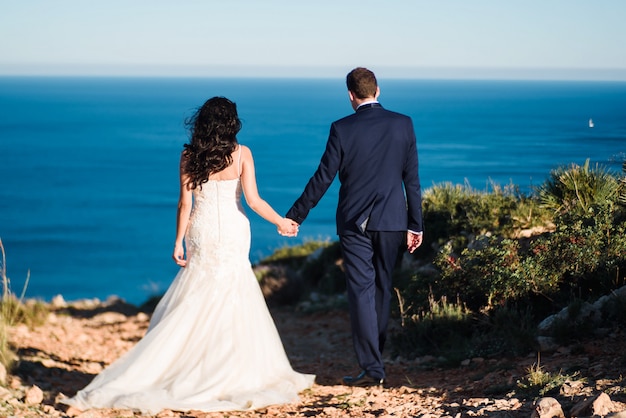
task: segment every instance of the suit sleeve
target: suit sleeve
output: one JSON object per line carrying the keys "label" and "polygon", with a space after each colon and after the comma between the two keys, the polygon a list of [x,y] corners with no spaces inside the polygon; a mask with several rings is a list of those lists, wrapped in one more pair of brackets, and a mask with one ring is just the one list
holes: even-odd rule
{"label": "suit sleeve", "polygon": [[410,140],[403,173],[403,180],[407,199],[408,219],[407,229],[416,232],[423,232],[421,187],[419,178],[418,159],[416,140],[412,122],[410,124]]}
{"label": "suit sleeve", "polygon": [[341,161],[341,149],[336,129],[332,123],[325,151],[322,157],[319,165],[316,171],[307,184],[302,194],[288,211],[286,217],[292,219],[300,224],[304,221],[313,207],[315,207],[332,183],[338,171]]}

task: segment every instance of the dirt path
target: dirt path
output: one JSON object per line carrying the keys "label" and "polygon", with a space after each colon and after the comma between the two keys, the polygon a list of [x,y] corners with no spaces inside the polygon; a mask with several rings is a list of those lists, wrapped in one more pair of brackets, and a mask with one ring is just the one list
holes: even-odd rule
{"label": "dirt path", "polygon": [[[340,384],[340,377],[357,371],[351,344],[347,312],[341,310],[303,314],[286,307],[271,311],[294,369],[317,375],[315,387],[302,393],[299,401],[288,405],[273,406],[259,411],[216,413],[163,411],[157,417],[179,417],[192,418],[273,416],[280,417],[482,417],[530,417],[534,400],[516,394],[516,382],[524,377],[529,367],[537,361],[535,357],[494,360],[473,359],[465,366],[452,369],[433,368],[424,358],[413,361],[387,361],[388,382],[385,388],[350,388]],[[93,410],[82,413],[57,403],[59,397],[70,396],[83,387],[100,371],[139,340],[147,328],[149,317],[120,302],[106,306],[88,306],[70,311],[57,310],[50,315],[46,324],[31,330],[24,326],[17,327],[11,331],[11,341],[18,348],[21,361],[15,376],[7,377],[9,390],[0,388],[0,416],[29,417],[45,416],[50,417],[79,416],[83,418],[139,417],[143,415],[127,410]],[[578,370],[589,379],[580,393],[558,399],[566,406],[600,391],[612,392],[614,410],[624,410],[626,393],[620,371],[624,370],[624,335],[618,334],[600,342],[587,344],[581,354],[573,355],[565,351],[541,358],[545,370]],[[41,396],[34,386],[43,390]]]}

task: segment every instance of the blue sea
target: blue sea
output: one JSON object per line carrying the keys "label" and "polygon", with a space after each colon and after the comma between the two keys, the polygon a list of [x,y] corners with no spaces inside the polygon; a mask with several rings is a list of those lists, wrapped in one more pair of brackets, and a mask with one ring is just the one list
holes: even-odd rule
{"label": "blue sea", "polygon": [[[0,77],[0,236],[6,252],[6,267],[13,291],[19,294],[29,276],[26,297],[47,300],[60,293],[68,300],[116,295],[137,304],[166,289],[178,270],[171,259],[178,192],[178,158],[188,135],[182,122],[210,96],[226,96],[236,102],[244,125],[238,139],[254,151],[260,194],[278,211],[284,214],[298,196],[316,168],[325,145],[331,122],[352,112],[343,80],[316,79],[42,78]],[[527,193],[543,183],[552,169],[573,163],[582,164],[588,159],[618,172],[626,151],[626,82],[604,82],[416,80],[380,80],[382,105],[413,117],[418,143],[421,182],[424,190],[439,182],[468,183],[477,189],[486,190],[490,182],[517,185]],[[280,237],[272,226],[248,209],[252,230],[251,260],[257,261],[281,247],[312,239],[336,240],[334,218],[338,186],[336,182],[302,226],[297,240]]]}

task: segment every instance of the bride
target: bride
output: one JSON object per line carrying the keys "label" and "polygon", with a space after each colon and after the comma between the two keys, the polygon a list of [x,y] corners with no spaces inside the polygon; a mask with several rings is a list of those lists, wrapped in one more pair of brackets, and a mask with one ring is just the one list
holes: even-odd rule
{"label": "bride", "polygon": [[61,401],[82,410],[93,408],[126,408],[154,414],[163,409],[212,411],[245,410],[294,401],[300,391],[312,386],[315,376],[295,372],[291,367],[249,261],[250,226],[241,204],[242,189],[248,206],[266,220],[275,224],[280,234],[292,236],[297,233],[297,225],[279,215],[258,194],[253,159],[250,149],[237,143],[236,135],[241,128],[235,104],[224,97],[215,97],[208,100],[187,123],[191,131],[191,138],[182,151],[180,169],[180,194],[178,208],[176,237],[173,258],[181,269],[154,311],[147,333],[137,345],[108,367],[75,396]]}

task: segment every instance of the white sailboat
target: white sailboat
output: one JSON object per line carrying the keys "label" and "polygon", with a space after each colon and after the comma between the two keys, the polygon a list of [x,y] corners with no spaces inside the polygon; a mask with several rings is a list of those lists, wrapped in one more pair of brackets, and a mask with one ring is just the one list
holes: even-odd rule
{"label": "white sailboat", "polygon": [[594,127],[594,123],[592,119],[590,117],[588,124],[589,128],[593,128]]}

